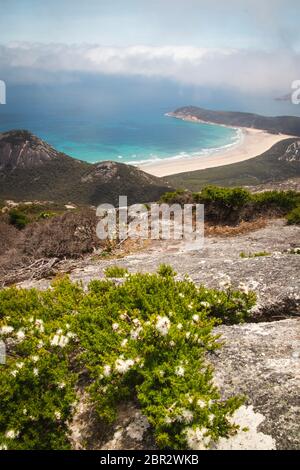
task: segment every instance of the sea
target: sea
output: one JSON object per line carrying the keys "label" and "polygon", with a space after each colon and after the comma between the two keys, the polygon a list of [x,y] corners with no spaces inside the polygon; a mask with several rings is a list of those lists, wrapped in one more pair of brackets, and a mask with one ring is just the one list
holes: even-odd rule
{"label": "sea", "polygon": [[[0,105],[0,132],[15,129],[27,129],[60,151],[78,159],[93,163],[109,160],[132,164],[138,164],[169,159],[179,159],[208,154],[218,149],[235,145],[242,136],[239,130],[216,125],[189,122],[166,116],[166,113],[174,110],[179,106],[193,104],[213,109],[230,109],[234,106],[239,111],[264,112],[257,106],[247,106],[244,101],[239,105],[225,95],[217,100],[207,100],[204,91],[201,96],[194,97],[190,89],[178,90],[174,85],[142,84],[137,82],[124,85],[105,81],[101,87],[92,83],[87,88],[77,84],[57,84],[51,87],[43,85],[17,86],[7,90],[7,105]],[[268,107],[268,114],[272,114],[272,109]],[[279,102],[277,106],[280,115]]]}

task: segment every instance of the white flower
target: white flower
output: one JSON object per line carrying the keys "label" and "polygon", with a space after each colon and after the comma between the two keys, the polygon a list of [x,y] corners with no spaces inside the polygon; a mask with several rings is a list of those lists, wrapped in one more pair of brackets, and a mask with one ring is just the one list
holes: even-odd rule
{"label": "white flower", "polygon": [[119,324],[117,323],[113,323],[112,326],[113,331],[117,331],[119,328]]}
{"label": "white flower", "polygon": [[196,315],[193,315],[192,319],[194,320],[192,321],[198,322],[199,320],[199,315],[195,314]]}
{"label": "white flower", "polygon": [[183,293],[180,292],[178,295],[180,296],[178,297],[184,298],[185,297]]}
{"label": "white flower", "polygon": [[59,335],[55,335],[52,339],[51,341],[50,339],[50,344],[53,346],[57,346],[58,344],[60,339]]}
{"label": "white flower", "polygon": [[210,303],[205,301],[201,301],[200,304],[201,305],[206,308],[210,307]]}
{"label": "white flower", "polygon": [[247,294],[249,293],[249,288],[245,283],[241,282],[238,287],[239,290],[244,293]]}
{"label": "white flower", "polygon": [[161,336],[166,336],[168,333],[170,326],[170,321],[168,317],[164,316],[165,317],[158,316],[158,318],[156,324],[156,328],[158,332],[159,332]]}
{"label": "white flower", "polygon": [[12,430],[8,430],[5,434],[5,437],[8,439],[14,439],[19,436],[19,431],[18,431],[11,429]]}
{"label": "white flower", "polygon": [[61,336],[59,340],[58,346],[62,348],[63,348],[68,344],[69,340],[70,339],[66,336],[62,335]]}
{"label": "white flower", "polygon": [[5,335],[10,333],[15,329],[11,326],[3,326],[2,328],[1,326],[0,333],[0,334]]}
{"label": "white flower", "polygon": [[197,405],[201,408],[205,408],[206,406],[206,402],[204,400],[198,399],[197,401]]}
{"label": "white flower", "polygon": [[194,428],[196,429],[190,428],[185,431],[188,447],[189,449],[194,450],[206,450],[210,442],[210,438],[204,435],[207,433],[207,429],[205,428],[200,429],[199,427]]}
{"label": "white flower", "polygon": [[7,446],[5,445],[0,445],[0,450],[7,450]]}
{"label": "white flower", "polygon": [[135,326],[139,326],[140,324],[140,320],[136,318],[132,320],[132,321]]}
{"label": "white flower", "polygon": [[57,335],[61,335],[63,333],[62,329],[58,329],[56,333]]}
{"label": "white flower", "polygon": [[35,355],[31,357],[31,360],[35,363],[39,361],[39,356]]}
{"label": "white flower", "polygon": [[105,365],[103,369],[103,374],[106,378],[107,377],[111,374],[111,366],[109,365]]}
{"label": "white flower", "polygon": [[131,339],[135,340],[139,339],[140,334],[142,331],[142,327],[138,327],[138,328],[131,330],[130,335]]}
{"label": "white flower", "polygon": [[116,371],[122,374],[124,374],[134,365],[134,361],[131,359],[123,360],[125,359],[119,358],[118,358],[115,363],[115,367]]}
{"label": "white flower", "polygon": [[128,341],[128,339],[124,339],[121,343],[121,346],[124,347],[127,345]]}
{"label": "white flower", "polygon": [[16,363],[16,367],[19,369],[22,369],[24,365],[24,362],[18,362],[20,363]]}
{"label": "white flower", "polygon": [[70,339],[72,339],[76,337],[76,334],[72,332],[67,332],[66,336]]}
{"label": "white flower", "polygon": [[193,420],[193,414],[190,410],[186,409],[183,409],[181,413],[177,418],[179,422],[182,422],[188,424],[192,422]]}
{"label": "white flower", "polygon": [[64,389],[66,385],[65,382],[61,382],[59,383],[58,384],[58,388],[60,389]]}
{"label": "white flower", "polygon": [[20,329],[16,334],[18,340],[22,341],[25,337],[25,335],[24,331]]}
{"label": "white flower", "polygon": [[38,319],[35,320],[35,325],[37,329],[39,329],[40,332],[44,332],[44,328],[43,321],[44,320]]}
{"label": "white flower", "polygon": [[39,371],[38,368],[34,368],[33,371],[34,376],[38,376],[39,375]]}
{"label": "white flower", "polygon": [[55,411],[54,414],[54,415],[56,419],[56,420],[60,420],[61,418],[61,413],[59,411]]}
{"label": "white flower", "polygon": [[186,338],[189,339],[189,338],[191,334],[192,333],[188,332],[186,334]]}
{"label": "white flower", "polygon": [[23,415],[26,415],[27,414],[27,410],[25,407],[23,410]]}
{"label": "white flower", "polygon": [[177,326],[177,329],[180,330],[184,327],[183,326],[180,322]]}
{"label": "white flower", "polygon": [[181,366],[177,366],[175,370],[175,374],[180,377],[183,377],[185,373],[185,369]]}
{"label": "white flower", "polygon": [[172,339],[169,343],[170,346],[173,347],[175,346],[175,343]]}
{"label": "white flower", "polygon": [[44,344],[43,340],[40,340],[37,345],[37,348],[40,349],[44,346]]}
{"label": "white flower", "polygon": [[17,376],[15,375],[17,375],[19,371],[17,370],[13,370],[12,372],[11,370],[11,375],[15,377]]}

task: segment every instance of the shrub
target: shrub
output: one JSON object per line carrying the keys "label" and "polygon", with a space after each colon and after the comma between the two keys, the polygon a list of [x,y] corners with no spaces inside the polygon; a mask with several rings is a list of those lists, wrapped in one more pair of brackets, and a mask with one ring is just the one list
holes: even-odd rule
{"label": "shrub", "polygon": [[[121,286],[109,280],[91,281],[88,290],[65,279],[57,280],[49,290],[42,292],[12,288],[0,291],[0,336],[7,342],[8,356],[6,365],[2,366],[0,378],[0,447],[11,449],[64,449],[69,447],[68,424],[73,417],[75,401],[74,387],[79,378],[101,418],[111,422],[115,418],[117,404],[125,400],[136,398],[152,426],[159,446],[163,448],[184,449],[195,446],[205,448],[220,438],[232,435],[236,429],[229,419],[242,402],[241,398],[222,399],[219,391],[213,383],[213,371],[207,360],[207,353],[221,347],[217,337],[212,332],[212,327],[223,319],[235,322],[244,319],[255,302],[254,294],[229,290],[221,291],[198,288],[189,280],[177,281],[169,275],[147,274],[130,275]],[[198,441],[191,444],[191,434],[196,434]]]}
{"label": "shrub", "polygon": [[108,278],[123,278],[127,273],[128,275],[128,270],[125,268],[118,266],[109,266],[111,267],[107,267],[104,272],[105,272],[105,276]]}
{"label": "shrub", "polygon": [[284,213],[291,210],[296,207],[299,202],[300,202],[299,195],[296,191],[277,191],[267,191],[253,195],[252,198],[256,208],[259,209],[273,209],[275,208],[280,210]]}
{"label": "shrub", "polygon": [[295,208],[288,214],[286,218],[289,225],[300,225],[300,204],[299,206]]}
{"label": "shrub", "polygon": [[29,219],[26,214],[16,208],[9,210],[9,222],[16,227],[21,230],[22,229],[24,229],[29,222]]}
{"label": "shrub", "polygon": [[25,254],[37,258],[50,257],[65,258],[63,257],[75,258],[87,253],[92,252],[95,247],[100,246],[100,241],[97,237],[96,230],[97,219],[94,211],[89,210],[68,213],[58,216],[49,218],[43,221],[33,223],[25,229],[25,238],[23,250]]}

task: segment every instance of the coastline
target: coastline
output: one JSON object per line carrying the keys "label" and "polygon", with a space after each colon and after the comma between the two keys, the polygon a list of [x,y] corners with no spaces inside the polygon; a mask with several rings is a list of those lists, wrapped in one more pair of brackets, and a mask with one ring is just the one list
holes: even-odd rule
{"label": "coastline", "polygon": [[[227,147],[221,147],[218,149],[214,149],[207,155],[199,153],[199,155],[184,157],[175,159],[173,158],[152,162],[137,164],[138,168],[154,176],[162,177],[175,174],[216,167],[243,161],[253,158],[263,153],[268,150],[275,144],[282,140],[293,137],[292,135],[278,134],[272,134],[266,131],[251,128],[227,126],[220,124],[221,126],[226,127],[240,131],[240,140]],[[184,118],[184,120],[202,123],[220,125],[215,123],[208,123],[196,118]],[[179,119],[183,118],[166,114],[169,116]]]}

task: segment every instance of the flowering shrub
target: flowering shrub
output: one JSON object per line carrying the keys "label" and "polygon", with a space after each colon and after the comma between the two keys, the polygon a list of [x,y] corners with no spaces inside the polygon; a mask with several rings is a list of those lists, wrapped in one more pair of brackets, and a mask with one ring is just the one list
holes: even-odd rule
{"label": "flowering shrub", "polygon": [[229,322],[242,321],[255,302],[254,294],[246,290],[234,291],[230,289],[218,290],[198,288],[188,279],[176,282],[171,269],[165,266],[160,269],[160,274],[137,274],[126,277],[121,285],[116,285],[109,279],[91,281],[88,291],[66,279],[58,280],[48,291],[9,289],[0,291],[0,339],[5,340],[8,355],[6,365],[1,365],[0,386],[0,449],[63,449],[69,446],[68,427],[76,406],[76,384],[83,383],[100,418],[110,422],[115,418],[117,404],[125,400],[137,399],[144,414],[152,425],[158,445],[163,448],[182,449],[202,449],[213,445],[219,438],[231,435],[237,429],[228,419],[243,401],[238,396],[222,401],[219,391],[213,384],[213,371],[208,361],[209,353],[220,347],[220,343],[212,331],[214,325],[224,319]]}

